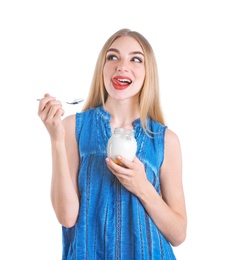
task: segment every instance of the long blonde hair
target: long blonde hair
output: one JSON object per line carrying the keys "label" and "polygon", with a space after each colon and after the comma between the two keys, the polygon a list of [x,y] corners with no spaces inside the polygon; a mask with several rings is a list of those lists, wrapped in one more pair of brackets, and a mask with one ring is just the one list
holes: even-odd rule
{"label": "long blonde hair", "polygon": [[111,44],[118,38],[124,36],[128,36],[133,38],[140,44],[142,49],[144,53],[145,67],[145,77],[144,81],[143,86],[140,93],[139,100],[140,114],[140,118],[142,126],[146,133],[150,132],[147,128],[147,118],[151,118],[156,121],[163,125],[165,124],[163,114],[161,109],[159,93],[159,87],[157,66],[155,56],[152,48],[150,44],[145,37],[136,31],[132,31],[128,29],[121,29],[112,35],[106,42],[101,50],[99,55],[97,61],[94,72],[90,90],[85,104],[82,110],[83,112],[91,108],[94,108],[104,104],[107,98],[107,92],[104,85],[103,74],[103,70],[106,58],[106,54]]}

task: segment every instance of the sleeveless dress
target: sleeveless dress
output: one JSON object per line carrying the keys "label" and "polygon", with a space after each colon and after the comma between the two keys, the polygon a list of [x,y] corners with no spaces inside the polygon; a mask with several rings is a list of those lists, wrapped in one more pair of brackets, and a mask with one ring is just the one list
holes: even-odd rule
{"label": "sleeveless dress", "polygon": [[[76,138],[78,143],[80,158],[80,164],[78,176],[78,182],[80,194],[81,194],[79,215],[76,225],[70,228],[62,227],[62,260],[83,260],[87,259],[92,260],[160,260],[172,260],[176,259],[170,244],[158,229],[143,207],[138,198],[123,187],[117,179],[106,166],[105,158],[107,157],[106,149],[108,140],[111,136],[110,115],[102,106],[76,114]],[[140,119],[133,121],[134,132],[138,147],[136,155],[144,164],[148,180],[152,183],[156,190],[160,194],[159,170],[163,161],[164,153],[164,136],[166,127],[150,119],[146,120],[151,131],[155,132],[152,138],[148,137],[143,131]]]}

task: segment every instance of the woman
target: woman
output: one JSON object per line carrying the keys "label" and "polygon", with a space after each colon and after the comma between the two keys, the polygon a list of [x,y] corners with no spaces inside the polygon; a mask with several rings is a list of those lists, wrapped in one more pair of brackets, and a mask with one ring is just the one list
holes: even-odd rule
{"label": "woman", "polygon": [[[52,151],[52,168],[51,199],[57,217],[62,226],[63,236],[63,248],[62,259],[175,259],[172,246],[178,246],[185,240],[187,221],[182,179],[182,162],[180,144],[177,135],[165,126],[159,99],[157,68],[154,53],[149,43],[140,33],[123,28],[111,36],[104,45],[98,58],[89,95],[82,112],[61,119],[64,113],[61,103],[47,93],[40,101],[38,112],[50,135]],[[122,165],[115,164],[112,159],[107,158],[106,148],[108,140],[116,127],[133,129],[137,143],[137,152],[133,161],[129,161],[121,156],[117,157]]]}

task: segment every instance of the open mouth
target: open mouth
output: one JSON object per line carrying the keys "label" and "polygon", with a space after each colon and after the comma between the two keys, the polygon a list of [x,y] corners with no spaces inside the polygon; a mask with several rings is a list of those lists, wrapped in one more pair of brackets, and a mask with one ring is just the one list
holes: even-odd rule
{"label": "open mouth", "polygon": [[114,77],[112,80],[113,87],[116,89],[122,90],[128,87],[132,82],[132,80],[126,77]]}

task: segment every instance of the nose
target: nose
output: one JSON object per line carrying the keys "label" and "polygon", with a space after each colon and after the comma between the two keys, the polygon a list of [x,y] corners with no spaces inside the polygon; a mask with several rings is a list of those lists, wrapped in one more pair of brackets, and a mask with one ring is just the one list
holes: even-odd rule
{"label": "nose", "polygon": [[121,72],[122,71],[128,71],[128,66],[126,61],[124,60],[120,60],[117,65],[117,71]]}

